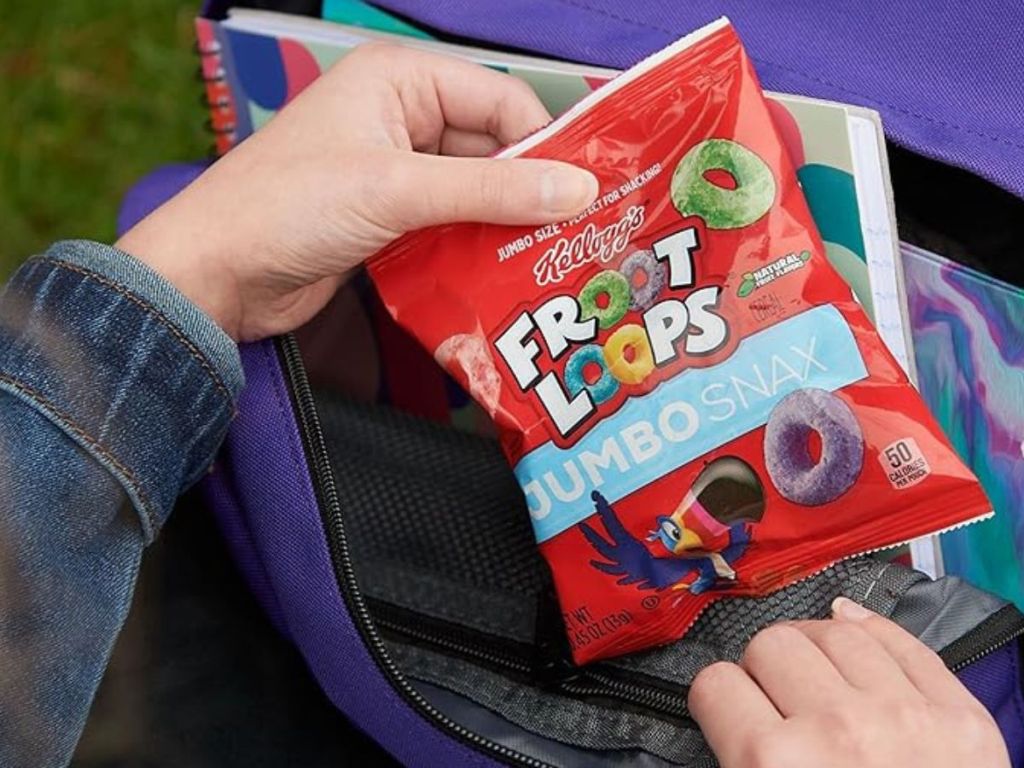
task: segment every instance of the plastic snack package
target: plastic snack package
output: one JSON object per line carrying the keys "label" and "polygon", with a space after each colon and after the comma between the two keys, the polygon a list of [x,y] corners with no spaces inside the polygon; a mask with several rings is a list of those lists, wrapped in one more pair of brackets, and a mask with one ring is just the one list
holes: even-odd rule
{"label": "plastic snack package", "polygon": [[681,638],[709,602],[722,595],[762,595],[847,558],[988,516],[992,508],[974,477],[957,457],[839,275],[831,267],[749,61],[731,26],[723,19],[691,34],[608,83],[552,124],[499,155],[559,159],[589,168],[600,181],[600,194],[591,208],[570,220],[538,228],[461,224],[431,228],[402,237],[371,260],[369,271],[388,309],[490,413],[524,494],[542,553],[552,569],[574,658],[580,664]]}

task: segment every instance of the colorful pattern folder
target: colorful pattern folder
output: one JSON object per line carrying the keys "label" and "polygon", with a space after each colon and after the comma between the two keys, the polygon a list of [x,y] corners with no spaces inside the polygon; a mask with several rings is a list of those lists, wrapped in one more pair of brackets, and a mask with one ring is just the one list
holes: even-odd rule
{"label": "colorful pattern folder", "polygon": [[921,392],[960,455],[978,476],[997,512],[993,519],[941,536],[942,553],[947,572],[963,576],[973,584],[996,593],[1024,608],[1024,510],[1020,501],[1024,498],[1024,290],[1001,282],[925,250],[904,244],[902,250]]}

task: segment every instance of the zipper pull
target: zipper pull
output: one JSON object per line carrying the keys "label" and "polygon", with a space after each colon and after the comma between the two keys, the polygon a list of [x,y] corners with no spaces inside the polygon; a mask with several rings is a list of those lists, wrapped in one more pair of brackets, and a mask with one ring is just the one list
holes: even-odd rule
{"label": "zipper pull", "polygon": [[535,648],[534,671],[535,677],[542,687],[550,690],[577,679],[582,675],[582,670],[572,662],[569,644],[558,602],[551,587],[538,596],[535,624]]}

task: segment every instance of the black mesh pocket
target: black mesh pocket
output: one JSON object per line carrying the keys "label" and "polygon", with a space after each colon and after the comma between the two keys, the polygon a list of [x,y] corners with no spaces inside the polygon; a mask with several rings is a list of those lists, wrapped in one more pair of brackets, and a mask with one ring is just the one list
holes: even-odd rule
{"label": "black mesh pocket", "polygon": [[459,585],[534,598],[546,588],[548,574],[537,549],[522,494],[495,441],[456,431],[383,407],[362,405],[326,396],[318,403],[336,474],[339,495],[357,567],[390,563],[406,571],[415,570]]}

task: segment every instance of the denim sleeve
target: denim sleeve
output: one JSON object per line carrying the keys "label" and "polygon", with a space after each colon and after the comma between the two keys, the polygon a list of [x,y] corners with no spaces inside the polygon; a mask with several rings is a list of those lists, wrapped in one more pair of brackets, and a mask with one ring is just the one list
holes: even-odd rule
{"label": "denim sleeve", "polygon": [[129,607],[142,550],[157,534],[179,494],[202,476],[226,433],[243,380],[237,347],[214,323],[151,269],[116,249],[86,241],[66,241],[23,264],[0,294],[0,766],[64,766],[70,759],[113,644]]}

